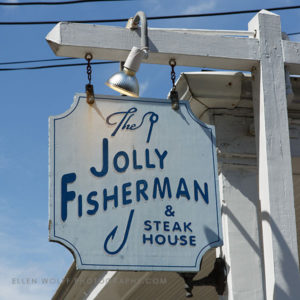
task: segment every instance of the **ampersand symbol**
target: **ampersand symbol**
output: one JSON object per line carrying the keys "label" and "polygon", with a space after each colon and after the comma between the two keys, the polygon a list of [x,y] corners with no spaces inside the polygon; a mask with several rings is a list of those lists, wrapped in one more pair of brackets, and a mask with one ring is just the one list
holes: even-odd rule
{"label": "ampersand symbol", "polygon": [[174,213],[173,209],[171,205],[168,205],[166,206],[165,215],[169,217],[174,216],[175,216],[175,211]]}

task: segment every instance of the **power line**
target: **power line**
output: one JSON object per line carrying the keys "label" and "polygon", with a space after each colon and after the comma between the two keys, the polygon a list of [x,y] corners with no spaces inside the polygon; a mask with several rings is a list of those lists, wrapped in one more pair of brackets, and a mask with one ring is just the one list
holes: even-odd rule
{"label": "power line", "polygon": [[[63,20],[50,21],[31,21],[9,22],[0,22],[0,25],[45,25],[56,24],[59,22],[63,22],[86,23],[107,23],[122,22],[126,22],[129,18],[121,18],[117,19],[85,20],[68,20],[62,21]],[[234,15],[240,14],[257,13],[262,9],[253,9],[251,10],[228,11],[226,12],[204,13],[200,14],[189,14],[177,15],[161,16],[147,17],[147,20],[151,20],[174,19],[184,18],[207,17],[215,16]],[[284,10],[299,9],[300,5],[295,6],[286,6],[280,7],[266,8],[266,10],[273,11]]]}
{"label": "power line", "polygon": [[0,6],[23,6],[42,5],[62,5],[77,4],[93,2],[104,2],[123,1],[131,1],[129,0],[75,0],[71,1],[56,1],[58,2],[53,1],[49,2],[50,1],[40,2],[42,1],[30,2],[0,2]]}
{"label": "power line", "polygon": [[56,58],[54,59],[47,59],[31,60],[16,61],[6,62],[0,62],[0,65],[5,65],[18,64],[35,63],[42,62],[59,61],[70,60],[79,59],[77,58]]}
{"label": "power line", "polygon": [[296,35],[300,34],[300,32],[296,32],[287,34],[289,36]]}
{"label": "power line", "polygon": [[[256,13],[262,10],[260,9],[253,9],[251,10],[243,10],[235,11],[221,12],[211,13],[193,14],[179,15],[167,16],[151,17],[146,19],[158,20],[159,19],[184,18],[201,17],[219,16],[226,15],[244,14],[251,13]],[[298,6],[288,6],[269,8],[264,9],[270,11],[286,10],[295,9],[299,9],[300,7],[300,5],[296,5]]]}
{"label": "power line", "polygon": [[[0,71],[11,71],[30,70],[35,70],[44,69],[55,68],[66,67],[83,66],[87,64],[88,63],[76,63],[72,64],[64,64],[48,65],[44,65],[40,66],[30,67],[4,68],[0,68]],[[96,62],[90,64],[92,65],[102,65],[106,64],[119,63],[116,61],[107,61],[103,62]]]}

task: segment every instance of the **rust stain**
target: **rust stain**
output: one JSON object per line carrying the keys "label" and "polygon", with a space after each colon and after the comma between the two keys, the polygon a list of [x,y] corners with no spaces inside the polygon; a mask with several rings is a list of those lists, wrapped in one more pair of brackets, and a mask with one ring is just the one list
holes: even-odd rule
{"label": "rust stain", "polygon": [[93,108],[99,116],[105,121],[105,119],[103,115],[97,106],[95,102],[94,105],[90,106],[92,110]]}

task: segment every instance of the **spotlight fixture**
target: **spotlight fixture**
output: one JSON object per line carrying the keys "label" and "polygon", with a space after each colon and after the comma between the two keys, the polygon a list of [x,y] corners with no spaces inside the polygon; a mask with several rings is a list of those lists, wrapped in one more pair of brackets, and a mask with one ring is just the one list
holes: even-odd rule
{"label": "spotlight fixture", "polygon": [[134,46],[131,50],[127,58],[121,71],[114,74],[107,80],[106,85],[124,95],[135,97],[139,97],[139,86],[138,81],[135,75],[139,68],[143,58],[145,60],[148,56],[148,41],[147,24],[147,20],[144,12],[138,11],[134,18],[130,18],[127,26],[131,29],[136,29],[141,19],[141,48],[139,48]]}

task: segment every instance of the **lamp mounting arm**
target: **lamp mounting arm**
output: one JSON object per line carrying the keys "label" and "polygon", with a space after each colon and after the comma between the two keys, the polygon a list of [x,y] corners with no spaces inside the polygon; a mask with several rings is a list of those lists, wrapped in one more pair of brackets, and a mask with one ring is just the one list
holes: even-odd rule
{"label": "lamp mounting arm", "polygon": [[143,59],[148,59],[148,35],[147,20],[144,12],[138,11],[134,17],[129,19],[125,28],[133,30],[138,29],[138,25],[141,21],[141,44],[140,48],[135,46],[133,46],[124,64],[125,65],[121,64],[121,71],[115,74],[108,79],[106,83],[109,87],[121,93],[121,94],[133,97],[139,97],[139,87],[138,82],[135,75],[138,70]]}
{"label": "lamp mounting arm", "polygon": [[141,48],[140,48],[144,53],[145,51],[145,56],[148,56],[148,48],[149,50],[148,41],[148,30],[147,19],[145,13],[142,11],[138,11],[134,17],[129,19],[127,24],[126,27],[132,30],[134,30],[138,28],[138,24],[141,23]]}

